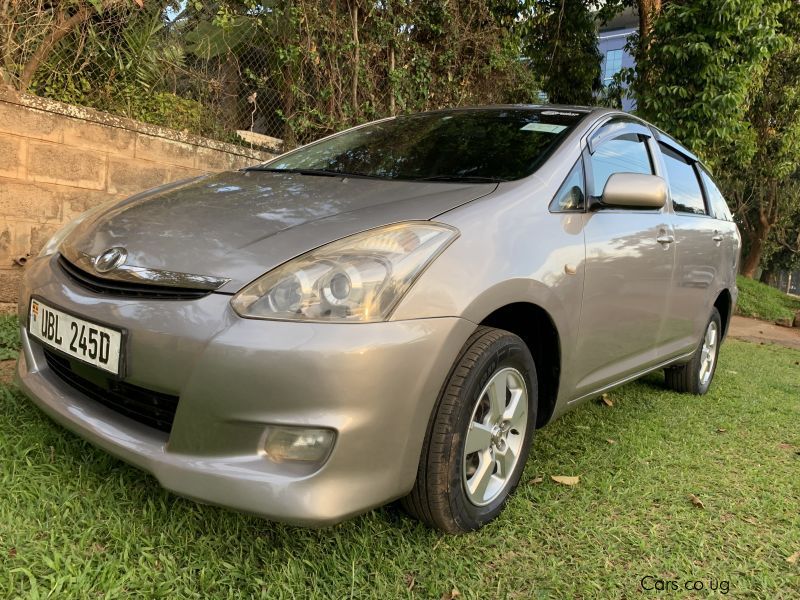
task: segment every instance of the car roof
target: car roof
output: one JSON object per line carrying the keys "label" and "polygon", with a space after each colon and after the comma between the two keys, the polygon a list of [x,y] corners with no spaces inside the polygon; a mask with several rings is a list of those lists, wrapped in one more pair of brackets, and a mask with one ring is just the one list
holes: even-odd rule
{"label": "car roof", "polygon": [[506,110],[510,109],[521,110],[567,110],[573,112],[578,112],[583,114],[596,113],[601,114],[605,112],[614,112],[609,109],[601,107],[593,107],[574,105],[550,104],[494,104],[490,105],[474,105],[455,107],[450,107],[418,112],[407,115],[412,116],[416,114],[433,114],[468,111],[479,110]]}

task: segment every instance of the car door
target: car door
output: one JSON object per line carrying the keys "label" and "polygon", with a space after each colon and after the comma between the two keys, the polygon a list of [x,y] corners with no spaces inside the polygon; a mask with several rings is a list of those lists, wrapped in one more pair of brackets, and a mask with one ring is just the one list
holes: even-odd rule
{"label": "car door", "polygon": [[675,258],[676,264],[673,288],[670,294],[669,320],[665,334],[670,343],[681,347],[685,351],[691,350],[698,342],[706,326],[717,291],[719,274],[722,268],[724,235],[720,224],[712,217],[704,195],[696,159],[676,144],[667,144],[661,140],[659,147],[673,212],[673,226],[675,233]]}
{"label": "car door", "polygon": [[741,237],[730,210],[721,192],[711,176],[703,166],[698,164],[700,174],[703,185],[708,207],[716,223],[716,231],[715,235],[724,237],[720,247],[720,270],[718,274],[717,289],[735,289],[741,243]]}
{"label": "car door", "polygon": [[[575,399],[579,398],[641,371],[663,358],[662,342],[666,311],[673,273],[675,249],[669,207],[659,209],[600,208],[586,211],[584,228],[586,248],[584,294],[576,348]],[[584,154],[588,192],[595,199],[600,198],[610,176],[615,173],[640,173],[660,175],[654,156],[655,148],[651,130],[637,123],[616,120],[605,125],[590,138]]]}

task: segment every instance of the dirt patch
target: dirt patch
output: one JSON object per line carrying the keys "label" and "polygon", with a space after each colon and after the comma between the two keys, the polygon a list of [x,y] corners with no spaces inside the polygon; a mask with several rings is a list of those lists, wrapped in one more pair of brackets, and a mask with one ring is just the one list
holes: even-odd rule
{"label": "dirt patch", "polygon": [[16,369],[16,360],[4,360],[0,362],[0,383],[6,385],[10,384],[13,382]]}
{"label": "dirt patch", "polygon": [[770,343],[800,350],[800,328],[789,328],[776,325],[766,321],[734,315],[731,320],[729,335],[734,338],[757,343]]}

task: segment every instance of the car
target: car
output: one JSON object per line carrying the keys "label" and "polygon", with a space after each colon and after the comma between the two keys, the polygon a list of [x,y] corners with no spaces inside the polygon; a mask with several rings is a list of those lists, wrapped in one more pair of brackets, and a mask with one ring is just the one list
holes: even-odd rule
{"label": "car", "polygon": [[162,486],[182,496],[298,525],[326,526],[395,500],[426,525],[454,534],[476,530],[499,515],[521,479],[535,431],[584,401],[661,368],[668,388],[701,396],[709,390],[737,295],[736,278],[741,238],[722,194],[701,160],[672,137],[636,117],[614,110],[571,106],[515,105],[449,109],[382,119],[329,136],[251,168],[174,183],[92,209],[61,229],[27,265],[19,300],[22,347],[16,376],[20,387],[48,416],[106,451],[154,475]]}

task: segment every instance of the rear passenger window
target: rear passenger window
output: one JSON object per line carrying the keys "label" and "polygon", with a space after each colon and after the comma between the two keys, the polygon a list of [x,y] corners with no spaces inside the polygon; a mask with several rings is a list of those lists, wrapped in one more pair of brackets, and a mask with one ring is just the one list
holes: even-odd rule
{"label": "rear passenger window", "polygon": [[669,187],[674,211],[702,215],[707,214],[702,191],[694,166],[689,160],[662,144],[661,149],[669,181]]}
{"label": "rear passenger window", "polygon": [[721,192],[710,176],[702,167],[700,171],[707,194],[711,210],[712,216],[718,220],[733,221],[733,217]]}
{"label": "rear passenger window", "polygon": [[639,135],[631,133],[623,135],[603,143],[591,156],[591,165],[594,195],[598,196],[602,195],[606,183],[611,175],[615,173],[632,173],[653,174],[652,166],[646,143]]}
{"label": "rear passenger window", "polygon": [[551,204],[550,209],[555,212],[582,211],[584,207],[584,172],[581,159],[579,159],[553,200]]}

